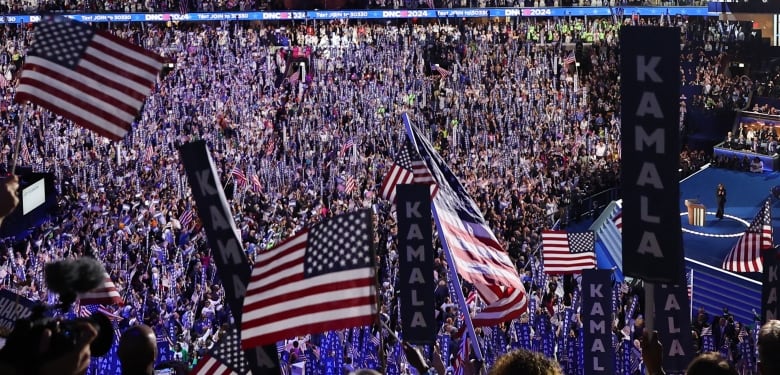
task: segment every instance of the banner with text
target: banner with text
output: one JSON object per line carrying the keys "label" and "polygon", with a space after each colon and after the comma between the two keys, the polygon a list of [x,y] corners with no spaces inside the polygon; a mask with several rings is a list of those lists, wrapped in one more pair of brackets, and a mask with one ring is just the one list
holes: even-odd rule
{"label": "banner with text", "polygon": [[[81,22],[107,23],[114,22],[186,22],[229,21],[272,21],[279,22],[303,20],[366,19],[463,18],[516,17],[610,17],[618,8],[602,7],[554,7],[532,8],[476,8],[404,9],[350,10],[309,10],[225,12],[202,12],[182,14],[178,12],[146,13],[107,13],[63,14],[63,16]],[[693,6],[691,7],[624,7],[619,10],[626,15],[653,16],[657,17],[668,14],[672,16],[699,16],[718,15],[719,12],[713,13],[703,6]],[[41,15],[8,14],[0,17],[0,23],[36,23],[41,21]]]}
{"label": "banner with text", "polygon": [[780,256],[780,250],[776,247],[762,252],[764,271],[764,275],[762,289],[762,301],[761,322],[765,323],[770,320],[776,320],[780,315],[780,303],[778,303],[778,291],[780,291],[780,282],[778,279],[778,272],[780,269],[780,259],[777,258]]}
{"label": "banner with text", "polygon": [[36,304],[31,300],[5,289],[0,291],[0,337],[7,337],[13,329],[17,320],[20,319],[29,317],[32,313],[32,307]]}
{"label": "banner with text", "polygon": [[434,291],[436,286],[434,281],[433,242],[430,186],[421,184],[400,184],[396,186],[397,207],[399,270],[398,290],[400,295],[402,331],[405,340],[412,344],[433,344],[437,333],[437,323],[435,317]]}
{"label": "banner with text", "polygon": [[[679,45],[680,32],[679,28],[626,26],[620,29],[621,51],[622,143],[623,229],[623,271],[625,275],[653,282],[672,284],[684,284],[684,264],[679,202],[679,156],[680,152],[679,129],[680,49],[668,47]],[[658,42],[647,43],[651,39]]]}
{"label": "banner with text", "polygon": [[[196,141],[181,145],[180,154],[198,211],[199,217],[203,225],[217,270],[218,275],[224,287],[226,303],[229,307],[235,322],[240,323],[246,288],[250,278],[251,268],[241,242],[236,225],[231,212],[213,160],[204,141]],[[253,373],[274,374],[281,374],[276,345],[267,345],[243,351]]]}
{"label": "banner with text", "polygon": [[582,307],[581,314],[584,330],[583,337],[584,375],[599,375],[614,374],[614,364],[615,352],[612,342],[612,328],[613,317],[611,297],[612,285],[612,270],[585,269],[582,273]]}
{"label": "banner with text", "polygon": [[691,320],[690,305],[687,292],[687,285],[685,283],[674,285],[661,284],[654,290],[655,322],[655,328],[658,332],[663,349],[663,367],[667,373],[684,373],[688,365],[694,356],[693,345],[691,334]]}

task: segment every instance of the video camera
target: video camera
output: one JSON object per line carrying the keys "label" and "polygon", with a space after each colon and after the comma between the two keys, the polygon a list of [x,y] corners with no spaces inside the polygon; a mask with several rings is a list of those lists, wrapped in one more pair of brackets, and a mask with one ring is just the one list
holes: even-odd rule
{"label": "video camera", "polygon": [[[105,274],[103,266],[92,258],[80,258],[73,260],[63,260],[45,265],[45,278],[47,286],[51,291],[59,294],[61,303],[53,306],[41,304],[33,308],[32,314],[27,318],[17,320],[13,329],[0,353],[0,362],[13,366],[17,369],[25,369],[59,357],[75,348],[81,335],[80,329],[81,321],[90,324],[99,333],[90,346],[91,356],[102,356],[108,353],[114,341],[114,335],[112,323],[108,317],[101,313],[95,313],[90,316],[67,320],[50,316],[58,310],[64,312],[68,311],[79,293],[84,293],[96,289],[104,282]],[[41,338],[45,329],[51,330],[49,349],[44,353],[39,353]]]}

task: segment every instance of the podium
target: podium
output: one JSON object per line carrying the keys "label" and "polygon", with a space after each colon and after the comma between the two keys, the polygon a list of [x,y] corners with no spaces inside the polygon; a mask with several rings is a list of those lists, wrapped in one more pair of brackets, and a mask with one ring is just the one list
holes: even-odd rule
{"label": "podium", "polygon": [[689,225],[698,226],[704,226],[705,219],[706,213],[705,206],[697,199],[685,199],[685,205],[688,210],[688,221]]}

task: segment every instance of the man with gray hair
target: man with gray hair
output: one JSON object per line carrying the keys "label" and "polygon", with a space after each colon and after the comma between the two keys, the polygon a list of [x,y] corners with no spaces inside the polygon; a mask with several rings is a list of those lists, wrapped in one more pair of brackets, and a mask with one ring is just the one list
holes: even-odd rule
{"label": "man with gray hair", "polygon": [[758,344],[759,364],[758,362],[759,373],[763,375],[769,375],[780,374],[780,356],[777,355],[780,353],[780,320],[770,320],[760,328],[758,339]]}

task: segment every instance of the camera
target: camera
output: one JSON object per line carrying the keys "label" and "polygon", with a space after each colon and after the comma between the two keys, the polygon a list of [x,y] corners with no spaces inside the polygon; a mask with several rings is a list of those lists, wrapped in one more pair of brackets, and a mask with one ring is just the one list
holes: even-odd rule
{"label": "camera", "polygon": [[[48,288],[59,295],[61,304],[50,306],[42,303],[34,307],[30,316],[16,321],[14,327],[0,353],[0,362],[6,363],[20,370],[33,368],[43,362],[58,358],[76,348],[82,335],[81,328],[84,323],[91,325],[97,332],[97,336],[90,344],[91,356],[102,356],[108,353],[114,341],[113,325],[109,318],[101,313],[96,313],[89,317],[82,317],[71,320],[51,317],[56,311],[67,312],[79,294],[89,292],[100,286],[105,278],[105,268],[95,259],[84,257],[77,259],[60,260],[46,265],[44,269],[46,283]],[[48,350],[41,352],[41,338],[47,328],[51,333]]]}
{"label": "camera", "polygon": [[[79,323],[84,322],[94,327],[98,334],[94,341],[90,345],[91,356],[99,357],[108,353],[113,343],[114,336],[112,323],[109,318],[101,313],[96,313],[89,317],[68,320],[64,320],[43,316],[47,308],[41,306],[37,308],[30,318],[17,320],[13,330],[7,340],[6,344],[0,352],[0,360],[5,363],[13,364],[17,368],[23,368],[27,366],[57,358],[74,349],[79,341],[81,335]],[[37,354],[43,331],[48,328],[51,332],[49,348],[45,353]]]}

